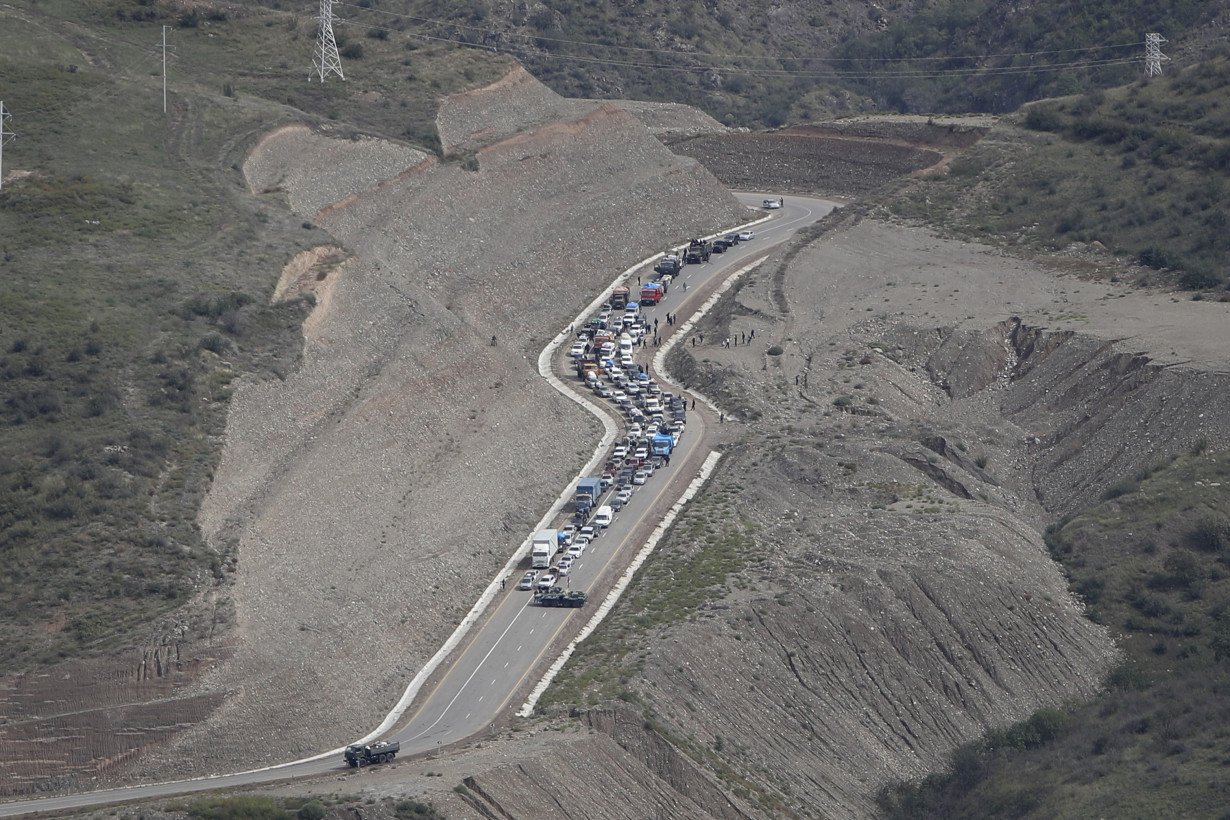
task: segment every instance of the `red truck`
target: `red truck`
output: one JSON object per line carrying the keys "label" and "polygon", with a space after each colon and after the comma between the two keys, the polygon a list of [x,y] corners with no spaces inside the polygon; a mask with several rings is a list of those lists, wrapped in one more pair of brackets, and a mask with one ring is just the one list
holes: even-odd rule
{"label": "red truck", "polygon": [[642,304],[646,303],[655,304],[659,303],[665,295],[665,289],[660,283],[650,283],[644,285],[641,290],[639,300]]}

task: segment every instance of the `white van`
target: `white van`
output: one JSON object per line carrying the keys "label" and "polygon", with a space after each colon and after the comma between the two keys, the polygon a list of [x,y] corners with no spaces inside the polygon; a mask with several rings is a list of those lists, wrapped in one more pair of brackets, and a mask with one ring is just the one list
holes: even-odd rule
{"label": "white van", "polygon": [[602,505],[597,509],[591,522],[595,527],[605,528],[609,527],[613,520],[613,508],[609,505]]}

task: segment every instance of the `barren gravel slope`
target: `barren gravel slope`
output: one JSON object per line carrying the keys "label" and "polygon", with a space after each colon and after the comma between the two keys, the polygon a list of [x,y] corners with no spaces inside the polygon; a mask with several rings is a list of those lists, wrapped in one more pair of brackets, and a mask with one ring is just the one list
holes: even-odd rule
{"label": "barren gravel slope", "polygon": [[[737,439],[703,499],[695,503],[639,577],[635,591],[560,679],[587,681],[589,694],[641,703],[677,742],[731,785],[756,783],[765,817],[787,808],[805,816],[864,817],[874,813],[874,793],[887,782],[935,771],[958,744],[1047,706],[1093,695],[1116,656],[1109,634],[1087,620],[1041,541],[1045,526],[1145,464],[1230,432],[1225,404],[1227,344],[1219,333],[1229,308],[1089,282],[913,228],[838,216],[839,226],[786,261],[780,250],[702,323],[703,343],[685,346],[672,358],[677,372],[751,422],[726,430]],[[735,569],[685,620],[654,625],[691,583],[710,584],[697,568],[732,559]],[[733,557],[715,558],[730,543],[740,544]]]}
{"label": "barren gravel slope", "polygon": [[[1086,620],[1041,543],[1042,528],[1143,466],[1230,431],[1225,403],[1228,305],[1173,300],[1170,296],[1081,281],[979,246],[945,240],[923,230],[866,220],[819,239],[780,271],[771,263],[703,328],[706,343],[678,363],[699,383],[760,416],[745,447],[724,464],[731,507],[753,520],[754,555],[742,578],[751,589],[726,595],[726,609],[661,634],[650,651],[640,692],[682,733],[726,738],[727,761],[801,801],[799,810],[824,816],[865,816],[879,784],[941,767],[950,748],[988,729],[1023,717],[1036,708],[1092,694],[1114,655],[1108,634]],[[738,680],[712,673],[704,657],[737,657]],[[726,348],[717,342],[754,330],[753,345]]]}
{"label": "barren gravel slope", "polygon": [[[624,267],[667,243],[743,219],[746,211],[696,163],[674,157],[629,114],[606,108],[577,119],[553,122],[482,150],[477,172],[452,163],[423,163],[402,147],[373,140],[356,144],[291,129],[264,140],[247,165],[257,191],[276,179],[305,218],[319,221],[354,255],[312,318],[301,367],[280,383],[244,386],[234,398],[224,456],[200,520],[210,538],[237,538],[240,558],[235,594],[242,647],[209,686],[234,693],[216,719],[164,756],[175,773],[195,773],[292,757],[342,744],[377,723],[418,668],[432,654],[587,456],[598,437],[590,418],[538,379],[531,355]],[[535,122],[569,106],[552,101],[536,116],[532,107],[551,94],[524,81],[490,90],[498,105],[521,105]],[[325,207],[304,188],[321,181],[338,201]],[[452,122],[444,105],[440,132],[461,133],[469,126]],[[470,93],[467,111],[481,106],[485,95]],[[655,190],[654,209],[645,208],[644,188]]]}

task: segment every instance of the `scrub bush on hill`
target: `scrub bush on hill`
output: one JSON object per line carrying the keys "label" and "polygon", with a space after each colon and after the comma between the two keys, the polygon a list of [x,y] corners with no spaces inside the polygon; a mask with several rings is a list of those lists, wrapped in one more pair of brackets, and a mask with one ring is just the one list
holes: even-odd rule
{"label": "scrub bush on hill", "polygon": [[1091,703],[1041,711],[1023,721],[958,749],[945,773],[884,789],[879,801],[887,817],[896,819],[1004,816],[1171,816],[1176,805],[1192,816],[1224,815],[1225,726],[1230,725],[1230,540],[1221,486],[1230,478],[1230,454],[1195,451],[1135,476],[1135,487],[1047,530],[1045,539],[1052,556],[1064,566],[1073,590],[1084,598],[1090,617],[1108,627],[1125,653],[1124,661],[1105,678],[1105,692]]}

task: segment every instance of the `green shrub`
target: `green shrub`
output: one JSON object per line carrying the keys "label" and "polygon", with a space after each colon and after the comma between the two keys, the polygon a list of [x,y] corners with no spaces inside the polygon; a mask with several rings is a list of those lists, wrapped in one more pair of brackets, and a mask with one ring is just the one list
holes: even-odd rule
{"label": "green shrub", "polygon": [[783,354],[784,350],[780,345],[773,345],[767,350],[767,354],[773,356],[779,356]]}
{"label": "green shrub", "polygon": [[398,802],[395,807],[395,813],[398,820],[443,820],[443,816],[432,805],[411,799],[406,799]]}
{"label": "green shrub", "polygon": [[1103,492],[1102,499],[1108,501],[1133,493],[1139,490],[1139,483],[1132,479],[1125,479],[1116,483]]}
{"label": "green shrub", "polygon": [[1185,541],[1193,548],[1203,552],[1214,553],[1223,551],[1230,547],[1230,523],[1222,519],[1210,517],[1204,517],[1197,521],[1195,525],[1187,532]]}
{"label": "green shrub", "polygon": [[187,809],[189,815],[200,820],[291,820],[292,815],[273,798],[260,796],[236,796],[208,798],[190,804]]}
{"label": "green shrub", "polygon": [[325,813],[324,805],[318,800],[310,800],[302,805],[296,812],[296,817],[300,820],[323,820]]}

